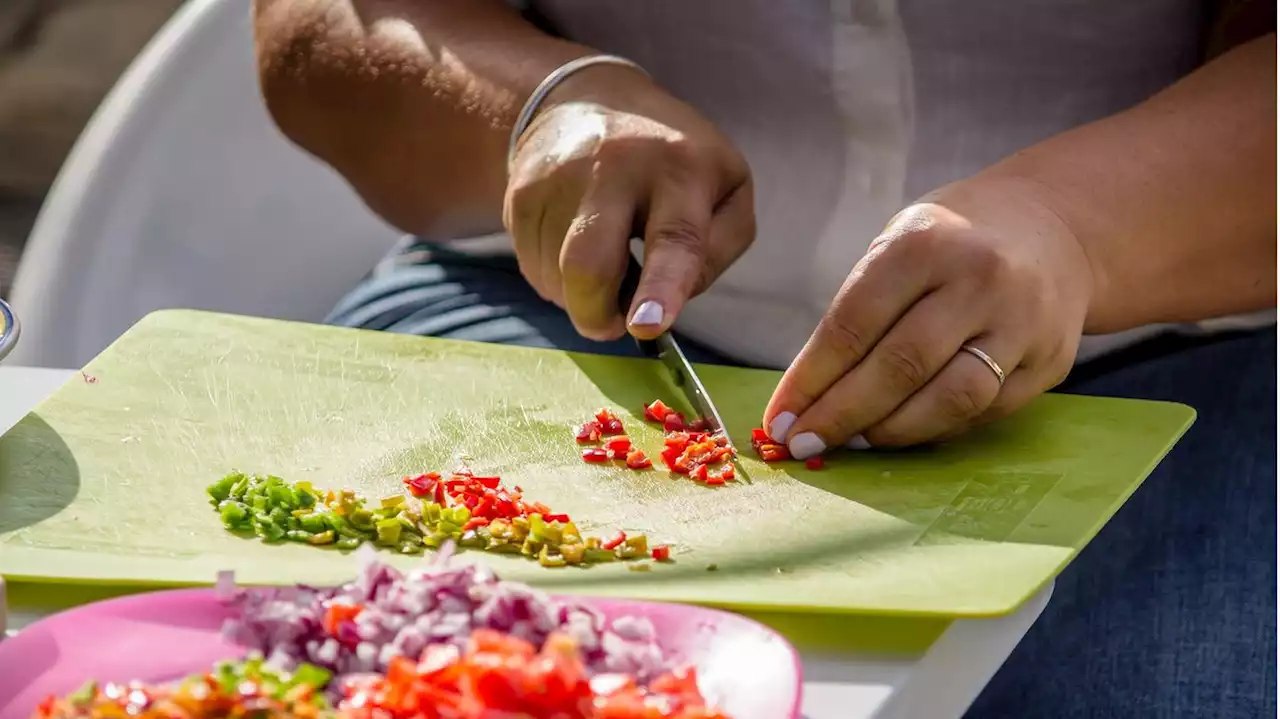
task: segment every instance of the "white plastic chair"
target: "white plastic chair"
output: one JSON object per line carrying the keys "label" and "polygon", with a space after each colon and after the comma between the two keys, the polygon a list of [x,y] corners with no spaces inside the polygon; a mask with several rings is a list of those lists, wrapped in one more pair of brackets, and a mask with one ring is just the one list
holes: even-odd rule
{"label": "white plastic chair", "polygon": [[76,144],[38,218],[16,278],[10,304],[23,321],[24,335],[8,360],[9,364],[80,368],[143,315],[162,307],[187,307],[299,320],[318,321],[391,245],[399,234],[372,214],[336,174],[287,142],[271,123],[259,96],[253,58],[251,16],[245,0],[189,0],[143,51],[104,102]]}

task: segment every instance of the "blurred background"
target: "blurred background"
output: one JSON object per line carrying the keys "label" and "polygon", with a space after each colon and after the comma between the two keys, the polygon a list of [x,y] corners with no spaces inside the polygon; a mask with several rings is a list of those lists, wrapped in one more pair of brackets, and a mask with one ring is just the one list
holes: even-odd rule
{"label": "blurred background", "polygon": [[22,248],[42,201],[73,143],[105,94],[143,46],[177,8],[182,0],[0,0],[0,297],[7,296]]}

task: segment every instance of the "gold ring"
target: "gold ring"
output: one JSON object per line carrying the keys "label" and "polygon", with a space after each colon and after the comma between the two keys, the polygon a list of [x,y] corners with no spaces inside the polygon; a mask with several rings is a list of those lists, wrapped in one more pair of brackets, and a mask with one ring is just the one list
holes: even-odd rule
{"label": "gold ring", "polygon": [[1001,388],[1005,382],[1006,376],[1005,372],[995,360],[982,350],[969,344],[963,344],[961,349],[976,357],[984,363],[995,375]]}

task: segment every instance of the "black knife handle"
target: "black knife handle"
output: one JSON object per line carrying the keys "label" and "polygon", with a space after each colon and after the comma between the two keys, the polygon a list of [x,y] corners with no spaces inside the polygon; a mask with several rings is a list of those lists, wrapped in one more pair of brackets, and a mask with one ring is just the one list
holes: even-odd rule
{"label": "black knife handle", "polygon": [[[632,253],[628,252],[628,266],[621,285],[618,299],[620,311],[625,320],[629,320],[629,314],[638,289],[642,271],[642,266]],[[658,357],[658,350],[657,343],[652,340],[643,340],[636,338],[635,341],[643,354],[650,357]]]}

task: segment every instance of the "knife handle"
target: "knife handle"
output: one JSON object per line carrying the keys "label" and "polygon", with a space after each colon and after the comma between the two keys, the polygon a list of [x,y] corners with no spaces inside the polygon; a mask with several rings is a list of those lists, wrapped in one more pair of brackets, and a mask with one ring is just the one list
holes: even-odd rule
{"label": "knife handle", "polygon": [[[642,267],[640,263],[632,253],[628,252],[628,266],[621,285],[618,299],[620,311],[626,321],[629,317],[630,309],[637,293],[642,272]],[[657,357],[659,353],[657,343],[652,340],[643,340],[635,338],[638,347],[645,356],[652,357]]]}

